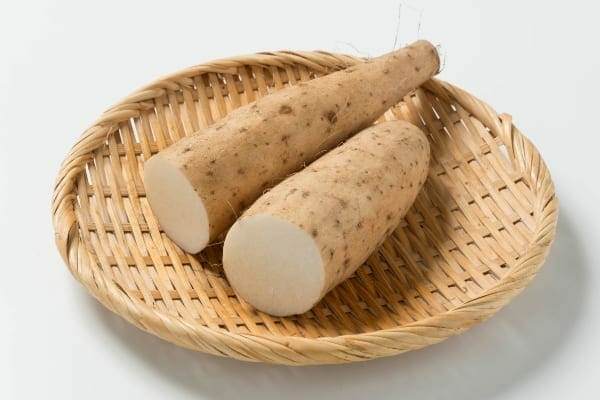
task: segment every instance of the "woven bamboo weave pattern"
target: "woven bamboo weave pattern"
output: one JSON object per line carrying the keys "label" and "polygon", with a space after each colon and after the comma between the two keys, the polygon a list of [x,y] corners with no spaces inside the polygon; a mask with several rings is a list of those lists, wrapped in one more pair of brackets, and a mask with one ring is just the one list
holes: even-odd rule
{"label": "woven bamboo weave pattern", "polygon": [[545,259],[555,234],[558,205],[550,175],[536,148],[514,126],[509,115],[501,115],[465,91],[439,80],[431,80],[386,112],[380,120],[406,119],[428,133],[433,155],[428,179],[416,202],[396,231],[352,277],[330,293],[308,313],[279,319],[257,311],[236,296],[223,275],[220,244],[214,244],[196,256],[185,254],[162,233],[146,199],[141,174],[145,160],[171,143],[210,124],[236,108],[286,86],[352,65],[357,58],[322,52],[272,52],[219,60],[175,73],[137,91],[106,111],[77,141],[62,164],[54,190],[52,208],[57,246],[74,277],[100,302],[141,329],[183,347],[244,360],[297,365],[352,362],[396,354],[436,343],[490,317],[532,281]]}

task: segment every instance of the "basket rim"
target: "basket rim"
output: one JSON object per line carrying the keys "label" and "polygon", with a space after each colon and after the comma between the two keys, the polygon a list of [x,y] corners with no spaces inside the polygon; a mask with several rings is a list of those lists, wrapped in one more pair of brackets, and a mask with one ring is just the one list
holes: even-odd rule
{"label": "basket rim", "polygon": [[160,96],[167,91],[191,84],[191,77],[202,73],[217,72],[236,73],[238,66],[255,65],[270,67],[299,64],[319,72],[325,72],[355,64],[361,58],[322,51],[276,51],[219,59],[172,73],[137,90],[111,107],[81,135],[62,162],[55,184],[52,199],[52,211],[56,245],[71,273],[102,304],[143,330],[183,347],[248,361],[257,361],[293,365],[339,363],[364,360],[397,354],[439,342],[489,318],[525,288],[543,265],[555,236],[558,213],[558,201],[549,171],[535,146],[513,124],[509,114],[498,114],[489,105],[456,86],[435,78],[427,82],[424,87],[441,98],[453,99],[502,139],[513,162],[529,179],[536,196],[534,208],[535,230],[528,248],[513,267],[493,286],[486,289],[476,297],[446,312],[434,315],[402,326],[365,333],[313,338],[269,334],[233,333],[224,328],[212,328],[198,324],[190,324],[180,317],[154,309],[142,301],[132,297],[117,283],[106,279],[89,257],[89,251],[80,239],[78,222],[74,211],[76,182],[95,149],[102,145],[106,137],[115,130],[120,122],[137,116],[146,106],[144,102]]}

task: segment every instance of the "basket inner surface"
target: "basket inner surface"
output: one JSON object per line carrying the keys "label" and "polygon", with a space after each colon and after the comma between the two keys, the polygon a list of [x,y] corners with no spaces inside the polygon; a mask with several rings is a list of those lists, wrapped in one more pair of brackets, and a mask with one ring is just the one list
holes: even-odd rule
{"label": "basket inner surface", "polygon": [[225,279],[221,263],[222,245],[214,244],[196,256],[185,254],[162,233],[145,197],[142,173],[144,160],[171,143],[208,125],[238,107],[276,90],[318,75],[304,66],[287,65],[283,67],[248,66],[223,73],[202,73],[160,90],[160,95],[151,100],[131,101],[141,111],[139,116],[121,121],[94,154],[77,180],[75,212],[82,243],[99,272],[132,297],[165,314],[177,315],[187,322],[238,333],[296,336],[311,338],[370,332],[405,325],[455,308],[497,283],[528,248],[534,228],[533,212],[535,199],[527,177],[512,164],[505,145],[498,136],[458,104],[421,87],[385,113],[381,120],[404,119],[416,124],[429,135],[433,155],[429,176],[413,207],[393,234],[352,277],[332,291],[310,312],[295,317],[277,318],[257,311],[237,297]]}

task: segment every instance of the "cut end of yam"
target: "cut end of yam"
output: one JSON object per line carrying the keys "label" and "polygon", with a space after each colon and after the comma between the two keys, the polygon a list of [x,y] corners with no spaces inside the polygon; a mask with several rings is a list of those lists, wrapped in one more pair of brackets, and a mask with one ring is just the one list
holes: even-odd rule
{"label": "cut end of yam", "polygon": [[208,216],[203,202],[192,185],[180,169],[175,165],[159,156],[154,156],[147,161],[144,168],[144,183],[146,191],[146,196],[155,215],[166,234],[185,251],[189,253],[197,253],[205,248],[209,240],[209,225]]}
{"label": "cut end of yam", "polygon": [[296,225],[272,215],[258,214],[237,220],[228,233],[223,252],[223,263],[227,279],[238,294],[258,309],[275,316],[285,316],[303,313],[313,307],[320,300],[325,284],[324,264],[317,245],[311,235]]}

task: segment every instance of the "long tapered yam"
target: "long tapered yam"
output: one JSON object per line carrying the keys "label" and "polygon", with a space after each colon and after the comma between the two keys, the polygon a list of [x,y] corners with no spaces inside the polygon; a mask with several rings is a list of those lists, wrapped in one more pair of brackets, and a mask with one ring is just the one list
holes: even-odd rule
{"label": "long tapered yam", "polygon": [[359,133],[300,172],[288,178],[258,199],[229,230],[224,243],[223,264],[229,282],[239,295],[258,309],[274,315],[290,315],[307,311],[331,289],[352,274],[395,228],[413,203],[428,173],[429,145],[425,135],[416,127],[404,121],[393,121],[375,125]]}
{"label": "long tapered yam", "polygon": [[150,158],[145,166],[144,177],[148,200],[163,229],[184,250],[194,253],[201,250],[234,222],[236,217],[268,187],[272,186],[314,159],[325,150],[331,149],[352,134],[369,125],[412,90],[438,72],[439,60],[435,47],[427,41],[418,41],[407,47],[380,57],[362,62],[346,69],[284,89],[236,110],[198,134],[186,137]]}

